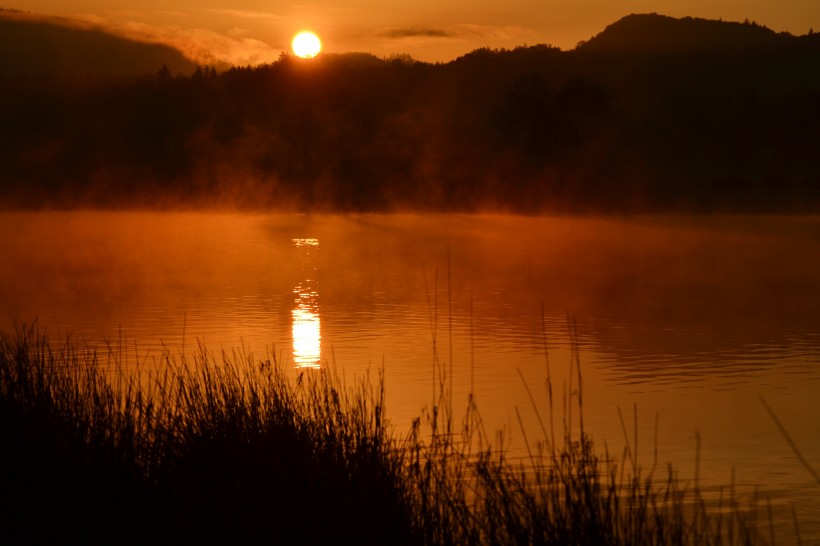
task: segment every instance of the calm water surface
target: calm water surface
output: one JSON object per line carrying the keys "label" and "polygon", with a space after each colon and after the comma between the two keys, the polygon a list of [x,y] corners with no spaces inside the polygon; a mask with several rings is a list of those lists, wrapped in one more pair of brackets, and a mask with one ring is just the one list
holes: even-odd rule
{"label": "calm water surface", "polygon": [[[570,373],[572,339],[577,340],[582,377],[585,426],[598,444],[619,455],[625,446],[621,412],[632,443],[637,422],[639,463],[648,468],[657,464],[673,463],[684,483],[693,480],[698,434],[702,485],[733,485],[740,495],[758,488],[772,503],[785,541],[792,532],[791,505],[795,503],[804,544],[820,541],[820,487],[798,460],[759,402],[762,395],[774,409],[808,462],[820,471],[820,219],[801,217],[689,217],[583,218],[434,215],[270,215],[84,212],[0,214],[0,328],[36,319],[51,335],[102,346],[123,339],[133,362],[158,360],[163,344],[173,351],[193,351],[198,341],[215,351],[244,347],[260,358],[277,358],[293,370],[334,365],[350,379],[384,366],[389,414],[400,434],[433,398],[434,362],[452,376],[454,407],[464,406],[471,385],[487,428],[505,430],[513,455],[522,453],[522,432],[515,413],[517,408],[531,442],[541,435],[523,381],[533,390],[541,415],[548,416],[545,382],[549,367],[558,406],[578,382]],[[577,324],[577,336],[569,336],[571,320]]]}

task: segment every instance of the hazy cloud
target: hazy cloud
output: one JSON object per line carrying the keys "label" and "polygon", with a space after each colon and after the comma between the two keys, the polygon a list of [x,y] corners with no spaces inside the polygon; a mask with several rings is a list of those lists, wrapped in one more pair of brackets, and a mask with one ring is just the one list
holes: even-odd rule
{"label": "hazy cloud", "polygon": [[384,31],[383,36],[391,38],[425,37],[444,37],[444,38],[452,36],[452,33],[442,29],[434,28],[395,28]]}
{"label": "hazy cloud", "polygon": [[453,34],[465,38],[487,38],[516,41],[519,41],[524,38],[533,37],[536,35],[535,31],[529,28],[518,26],[495,26],[471,24],[458,24],[451,27]]}
{"label": "hazy cloud", "polygon": [[248,19],[258,19],[281,20],[282,16],[272,12],[244,10],[230,9],[218,9],[215,8],[211,9],[206,9],[208,12],[226,16]]}
{"label": "hazy cloud", "polygon": [[200,64],[241,66],[271,63],[278,59],[281,50],[258,40],[240,37],[241,29],[234,29],[227,35],[204,29],[187,29],[175,27],[160,27],[134,23],[122,27],[120,33],[135,39],[166,44],[176,48],[189,58]]}
{"label": "hazy cloud", "polygon": [[232,37],[240,37],[246,35],[250,32],[250,29],[241,27],[236,27],[236,26],[226,30],[226,34]]}
{"label": "hazy cloud", "polygon": [[495,26],[471,24],[457,24],[444,27],[417,27],[389,28],[383,31],[381,35],[388,38],[397,39],[443,39],[447,40],[488,39],[510,41],[521,41],[535,36],[535,32],[531,29],[518,26]]}

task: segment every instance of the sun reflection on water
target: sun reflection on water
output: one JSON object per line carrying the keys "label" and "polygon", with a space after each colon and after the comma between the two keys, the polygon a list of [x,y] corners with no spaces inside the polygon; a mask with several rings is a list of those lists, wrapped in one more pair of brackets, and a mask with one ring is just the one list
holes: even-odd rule
{"label": "sun reflection on water", "polygon": [[[292,311],[292,324],[293,358],[297,368],[319,368],[321,361],[321,332],[319,310],[319,295],[315,287],[316,279],[308,278],[296,285],[293,291],[295,298],[295,307]],[[305,272],[312,277],[315,268],[311,262],[311,251],[319,245],[319,241],[314,238],[292,239],[292,243],[304,252]]]}

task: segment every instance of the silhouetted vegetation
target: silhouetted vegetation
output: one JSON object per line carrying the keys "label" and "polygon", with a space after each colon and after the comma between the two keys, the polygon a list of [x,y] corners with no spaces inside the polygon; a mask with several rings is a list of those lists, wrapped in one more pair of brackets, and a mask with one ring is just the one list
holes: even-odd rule
{"label": "silhouetted vegetation", "polygon": [[[133,544],[157,543],[414,544],[552,544],[638,545],[759,544],[755,502],[742,510],[733,493],[711,501],[678,481],[672,469],[657,481],[654,467],[643,471],[629,448],[620,462],[597,452],[583,428],[580,370],[576,409],[565,409],[563,433],[553,429],[553,415],[544,418],[544,434],[523,464],[506,459],[503,447],[492,447],[471,397],[462,427],[458,427],[442,382],[441,398],[403,439],[391,429],[384,412],[384,389],[365,380],[348,390],[327,371],[307,372],[290,381],[280,363],[256,360],[245,354],[215,356],[201,348],[195,358],[165,354],[152,370],[131,367],[122,347],[112,346],[106,355],[69,343],[53,345],[31,330],[19,330],[15,336],[0,335],[0,500],[0,542],[11,544],[32,543]],[[573,425],[571,415],[580,420],[580,433]]]}
{"label": "silhouetted vegetation", "polygon": [[817,211],[820,207],[820,74],[820,37],[779,34],[756,24],[634,15],[622,19],[570,52],[542,45],[505,50],[479,49],[447,64],[422,64],[400,56],[383,60],[365,54],[323,55],[307,62],[284,55],[272,65],[233,68],[219,73],[209,67],[198,67],[187,76],[157,65],[155,74],[120,78],[57,74],[0,75],[0,185],[6,206],[229,206],[315,210],[388,210],[393,209],[462,210],[502,209],[522,212],[589,210]]}

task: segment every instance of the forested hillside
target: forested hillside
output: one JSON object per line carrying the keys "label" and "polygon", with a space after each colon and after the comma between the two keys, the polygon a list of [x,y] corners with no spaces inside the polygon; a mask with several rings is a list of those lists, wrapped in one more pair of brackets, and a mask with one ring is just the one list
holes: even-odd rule
{"label": "forested hillside", "polygon": [[151,74],[108,76],[0,70],[0,189],[4,206],[230,206],[311,210],[384,210],[645,211],[649,210],[820,211],[820,37],[778,34],[756,24],[636,15],[622,19],[570,52],[543,45],[506,50],[477,50],[446,64],[424,64],[401,57],[388,61],[365,54],[323,55],[308,61],[283,55],[275,64],[218,71],[204,66],[184,75],[159,65]]}

